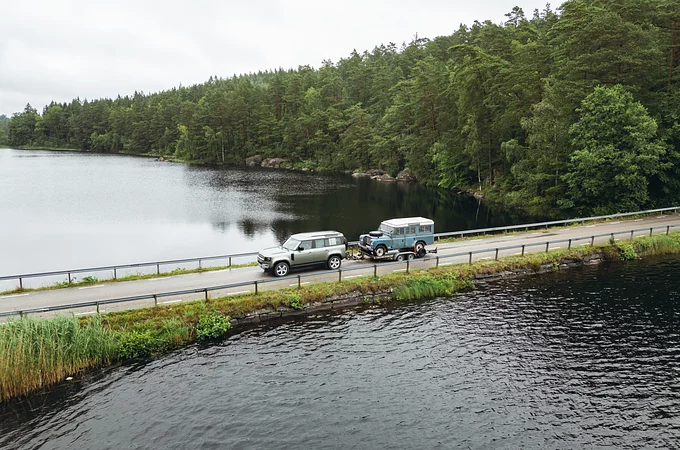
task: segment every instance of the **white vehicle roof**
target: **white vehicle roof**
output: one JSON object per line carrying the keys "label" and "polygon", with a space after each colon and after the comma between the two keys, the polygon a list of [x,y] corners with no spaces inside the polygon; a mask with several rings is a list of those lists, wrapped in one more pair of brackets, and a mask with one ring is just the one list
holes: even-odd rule
{"label": "white vehicle roof", "polygon": [[321,231],[302,233],[294,234],[289,237],[299,240],[312,239],[317,239],[329,237],[340,237],[344,235],[336,231],[328,230],[330,231]]}
{"label": "white vehicle roof", "polygon": [[387,220],[382,222],[382,223],[392,227],[401,227],[411,225],[434,225],[434,221],[423,217],[411,217],[409,218],[399,218]]}

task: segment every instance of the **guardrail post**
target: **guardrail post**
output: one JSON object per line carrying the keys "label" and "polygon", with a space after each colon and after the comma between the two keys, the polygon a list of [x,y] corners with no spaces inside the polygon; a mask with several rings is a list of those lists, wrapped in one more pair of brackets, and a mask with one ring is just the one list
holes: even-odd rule
{"label": "guardrail post", "polygon": [[594,246],[594,238],[596,237],[592,236],[591,239],[591,246]]}
{"label": "guardrail post", "polygon": [[472,264],[472,252],[469,252],[469,264]]}
{"label": "guardrail post", "polygon": [[154,307],[157,307],[158,305],[157,295],[155,294],[153,294],[154,303]]}
{"label": "guardrail post", "polygon": [[23,311],[19,311],[20,318],[23,319],[24,315]]}
{"label": "guardrail post", "polygon": [[338,271],[339,277],[338,282],[341,282],[342,280],[342,269],[338,269]]}
{"label": "guardrail post", "polygon": [[634,230],[631,230],[630,235],[631,236],[630,238],[631,242],[633,240]]}
{"label": "guardrail post", "polygon": [[232,258],[230,255],[228,265],[230,268],[232,265]]}
{"label": "guardrail post", "polygon": [[434,268],[438,268],[439,266],[439,256],[436,256],[436,267]]}
{"label": "guardrail post", "polygon": [[569,239],[568,244],[568,249],[571,249],[572,241],[572,239]]}
{"label": "guardrail post", "polygon": [[667,226],[666,235],[668,235],[669,234],[670,226],[671,225]]}
{"label": "guardrail post", "polygon": [[117,278],[117,270],[115,266],[113,269],[113,279],[116,280]]}
{"label": "guardrail post", "polygon": [[498,260],[499,249],[497,247],[495,250],[495,260]]}
{"label": "guardrail post", "polygon": [[550,241],[546,242],[546,254],[549,250],[549,242]]}
{"label": "guardrail post", "polygon": [[525,254],[525,246],[523,243],[522,248],[521,256],[523,257]]}
{"label": "guardrail post", "polygon": [[72,281],[71,278],[71,274],[72,273],[68,272],[68,282],[70,285]]}
{"label": "guardrail post", "polygon": [[377,278],[377,264],[374,264],[374,278]]}
{"label": "guardrail post", "polygon": [[406,262],[406,272],[408,275],[410,266],[410,262],[408,259]]}
{"label": "guardrail post", "polygon": [[209,297],[208,299],[208,289],[206,288],[204,289],[205,297],[205,301],[208,301]]}
{"label": "guardrail post", "polygon": [[258,294],[258,283],[257,279],[254,283],[255,287],[255,294]]}
{"label": "guardrail post", "polygon": [[23,278],[19,277],[19,281],[20,289],[23,289],[23,286],[22,279]]}
{"label": "guardrail post", "polygon": [[202,263],[201,259],[198,259],[198,263],[199,269],[202,269]]}
{"label": "guardrail post", "polygon": [[160,274],[160,271],[159,264],[156,264],[157,268],[157,274]]}
{"label": "guardrail post", "polygon": [[301,277],[298,273],[297,277],[298,281],[298,289],[302,288],[301,287]]}
{"label": "guardrail post", "polygon": [[98,301],[96,304],[96,311],[98,315],[100,312],[99,303]]}
{"label": "guardrail post", "polygon": [[650,238],[653,234],[653,228],[650,227]]}

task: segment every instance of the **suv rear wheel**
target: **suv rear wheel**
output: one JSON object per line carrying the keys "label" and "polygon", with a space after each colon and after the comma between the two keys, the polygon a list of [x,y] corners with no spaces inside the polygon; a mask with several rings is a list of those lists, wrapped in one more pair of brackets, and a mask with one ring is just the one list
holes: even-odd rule
{"label": "suv rear wheel", "polygon": [[341,266],[341,259],[338,255],[333,255],[328,259],[327,264],[328,269],[335,270],[339,269]]}
{"label": "suv rear wheel", "polygon": [[289,267],[287,263],[285,262],[279,262],[277,263],[276,263],[273,269],[273,274],[278,277],[282,277],[287,275],[289,271]]}

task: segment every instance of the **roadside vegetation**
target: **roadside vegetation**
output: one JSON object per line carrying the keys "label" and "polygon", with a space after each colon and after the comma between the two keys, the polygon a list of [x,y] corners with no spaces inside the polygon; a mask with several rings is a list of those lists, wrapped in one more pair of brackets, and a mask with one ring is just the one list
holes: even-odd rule
{"label": "roadside vegetation", "polygon": [[70,376],[78,376],[90,369],[139,358],[146,358],[197,342],[208,342],[225,337],[232,327],[232,318],[242,318],[258,314],[295,312],[331,301],[358,299],[367,304],[396,301],[409,301],[451,296],[474,287],[474,279],[501,273],[534,273],[547,270],[558,270],[561,264],[582,263],[592,258],[614,261],[629,260],[652,256],[680,254],[680,232],[592,246],[583,246],[567,249],[502,258],[497,261],[481,261],[417,271],[394,273],[375,278],[371,276],[355,278],[338,283],[321,283],[278,291],[271,291],[118,312],[83,318],[22,319],[11,321],[0,327],[0,402],[25,395],[63,381]]}

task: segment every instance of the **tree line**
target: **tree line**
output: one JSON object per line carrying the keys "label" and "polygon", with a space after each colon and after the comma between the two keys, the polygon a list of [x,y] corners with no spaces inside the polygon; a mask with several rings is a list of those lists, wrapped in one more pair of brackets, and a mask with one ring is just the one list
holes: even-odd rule
{"label": "tree line", "polygon": [[477,189],[522,207],[604,213],[677,203],[680,199],[680,32],[680,11],[677,0],[568,0],[554,11],[548,5],[528,18],[520,7],[513,8],[502,25],[488,21],[458,28],[453,34],[429,39],[416,36],[410,43],[399,46],[391,43],[360,53],[355,51],[336,63],[326,61],[317,69],[305,65],[291,70],[280,69],[227,78],[211,77],[206,83],[149,94],[139,92],[119,98],[51,103],[40,113],[30,106],[12,116],[8,129],[9,143],[14,146],[68,147],[91,151],[166,155],[211,164],[241,163],[249,155],[287,158],[299,167],[335,171],[375,168],[393,174],[408,166],[422,183],[447,188]]}

